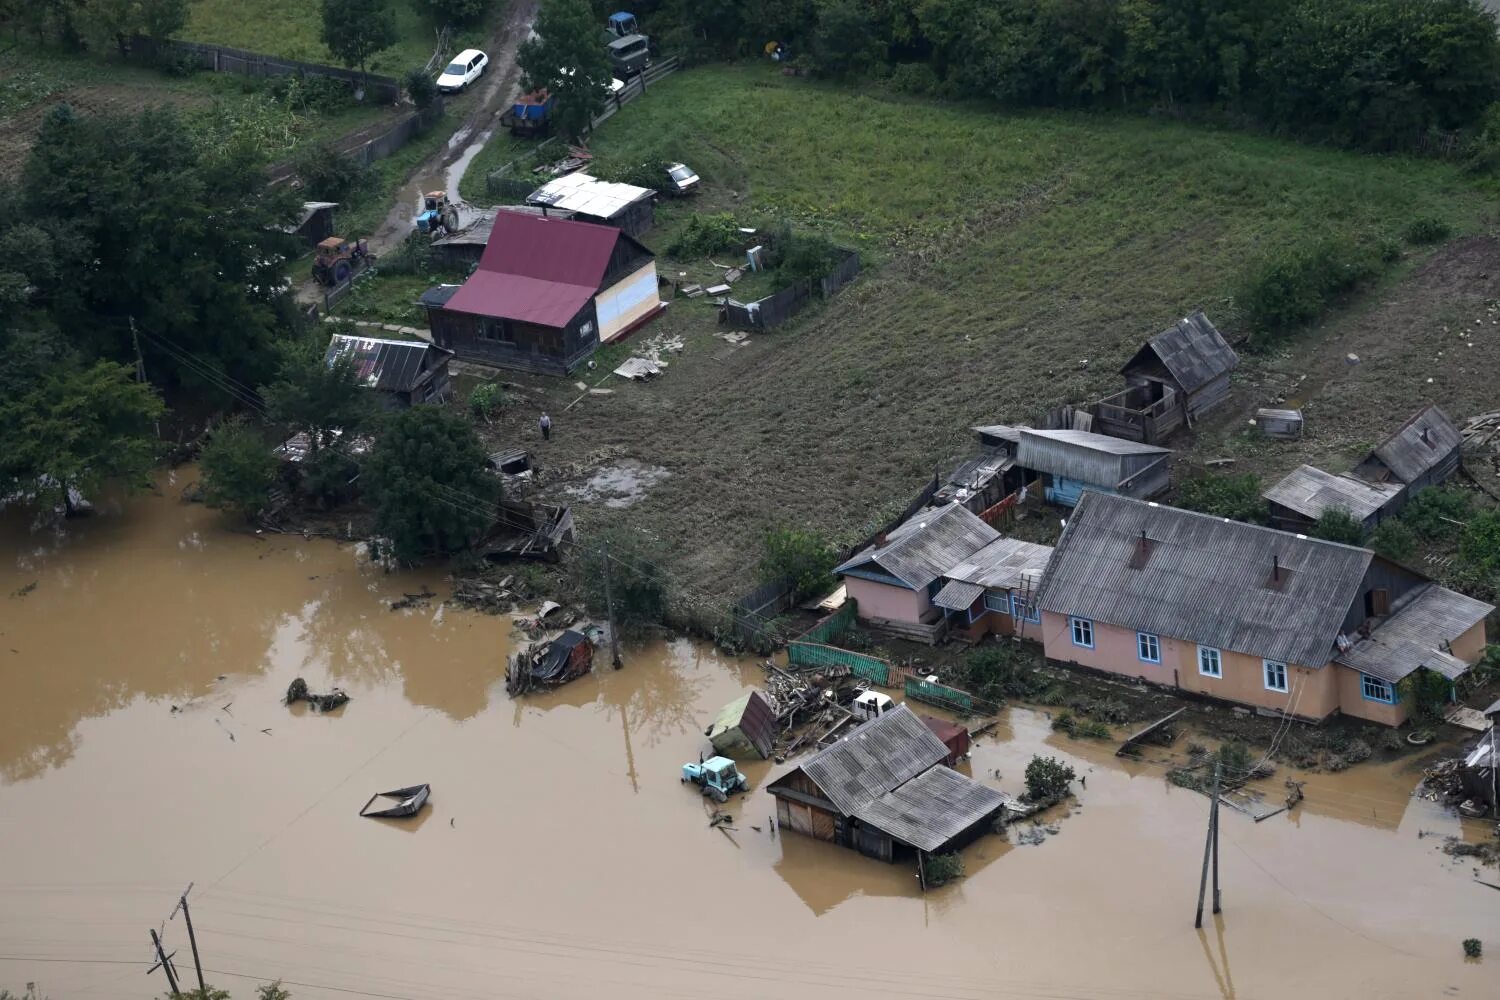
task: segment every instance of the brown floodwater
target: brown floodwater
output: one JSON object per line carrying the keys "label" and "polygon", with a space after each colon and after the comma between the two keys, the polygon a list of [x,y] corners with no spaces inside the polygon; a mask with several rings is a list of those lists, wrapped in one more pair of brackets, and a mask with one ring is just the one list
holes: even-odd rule
{"label": "brown floodwater", "polygon": [[[989,836],[965,852],[968,877],[923,897],[913,872],[793,835],[772,836],[765,782],[784,767],[747,765],[755,792],[730,806],[736,829],[710,829],[704,800],[678,781],[680,765],[707,747],[700,733],[717,708],[760,680],[760,668],[687,641],[628,647],[625,669],[600,671],[546,696],[511,702],[502,689],[510,620],[432,606],[390,611],[402,593],[448,590],[440,573],[385,574],[363,563],[355,546],[228,532],[216,513],[176,500],[180,478],[56,534],[31,532],[14,511],[3,516],[0,574],[0,989],[36,982],[51,998],[151,998],[166,989],[159,972],[148,977],[149,928],[163,928],[181,974],[193,976],[182,918],[166,920],[186,884],[209,979],[248,997],[256,980],[284,977],[298,998],[484,998],[1037,997],[1080,998],[1496,996],[1493,970],[1463,959],[1460,941],[1474,935],[1500,946],[1500,895],[1437,850],[1443,836],[1483,832],[1414,797],[1410,768],[1365,765],[1343,775],[1314,775],[1303,807],[1260,823],[1226,809],[1223,824],[1224,915],[1199,934],[1191,927],[1208,801],[1164,782],[1161,762],[1118,763],[1109,744],[1071,741],[1052,732],[1044,715],[1016,707],[977,746],[969,769],[976,778],[1018,793],[1025,762],[1037,750],[1067,758],[1088,777],[1076,806],[1056,812],[1056,834],[1033,846]],[[356,813],[373,792],[430,781],[432,806],[412,822],[363,820]],[[298,675],[316,691],[340,685],[354,700],[329,717],[283,707],[280,696]]]}

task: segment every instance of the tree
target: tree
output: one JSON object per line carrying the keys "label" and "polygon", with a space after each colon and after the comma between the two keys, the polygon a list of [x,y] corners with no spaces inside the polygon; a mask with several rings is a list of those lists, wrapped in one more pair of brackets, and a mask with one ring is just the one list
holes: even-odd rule
{"label": "tree", "polygon": [[812,532],[789,528],[769,532],[765,538],[761,566],[762,577],[766,580],[789,579],[793,586],[794,601],[827,593],[834,585],[832,570],[838,561],[836,549],[824,539]]}
{"label": "tree", "polygon": [[1178,492],[1178,507],[1251,523],[1261,523],[1265,517],[1265,504],[1260,492],[1259,482],[1253,474],[1234,475],[1208,472],[1182,483]]}
{"label": "tree", "polygon": [[270,420],[309,435],[311,453],[315,456],[333,437],[334,430],[351,436],[366,428],[374,418],[375,410],[368,391],[360,385],[353,358],[345,352],[330,363],[325,360],[325,348],[315,339],[305,338],[280,346],[281,361],[275,380],[260,389]]}
{"label": "tree", "polygon": [[186,24],[188,12],[188,0],[83,0],[81,14],[85,36],[95,48],[116,45],[121,55],[128,55],[132,38],[137,35],[145,35],[154,39],[165,39],[181,30]]}
{"label": "tree", "polygon": [[470,24],[479,20],[490,6],[490,0],[418,0],[419,4],[428,8],[435,23]]}
{"label": "tree", "polygon": [[394,557],[410,564],[431,556],[444,556],[467,548],[495,519],[500,484],[487,472],[485,451],[471,426],[457,414],[437,407],[421,406],[404,410],[388,421],[366,461],[364,477],[368,494],[376,509],[376,531],[389,541]]}
{"label": "tree", "polygon": [[1416,538],[1411,529],[1401,520],[1385,521],[1376,527],[1369,540],[1369,546],[1383,557],[1399,562],[1403,562],[1411,557],[1416,547]]}
{"label": "tree", "polygon": [[1026,796],[1032,802],[1059,799],[1068,792],[1070,783],[1076,776],[1073,769],[1054,758],[1037,755],[1032,758],[1025,770]]}
{"label": "tree", "polygon": [[669,590],[665,575],[659,567],[659,548],[650,537],[640,532],[606,531],[581,548],[577,565],[588,608],[597,615],[607,612],[605,580],[608,572],[610,595],[613,599],[615,619],[622,631],[633,632],[664,621],[668,613]]}
{"label": "tree", "polygon": [[242,418],[236,417],[221,423],[210,435],[200,455],[204,499],[210,506],[226,508],[241,513],[248,519],[254,519],[267,508],[277,475],[278,462],[263,434]]}
{"label": "tree", "polygon": [[1320,539],[1350,545],[1360,545],[1364,539],[1364,530],[1362,524],[1353,517],[1345,508],[1329,508],[1321,514],[1312,528],[1311,535]]}
{"label": "tree", "polygon": [[820,73],[839,78],[866,73],[884,59],[886,47],[876,33],[866,6],[856,0],[820,0],[816,30],[813,35],[812,48],[816,67]]}
{"label": "tree", "polygon": [[522,43],[516,60],[523,73],[523,88],[530,90],[544,88],[556,96],[555,122],[566,138],[581,138],[602,108],[613,75],[607,47],[601,43],[601,28],[586,0],[542,0],[535,25],[535,36]]}
{"label": "tree", "polygon": [[364,75],[372,56],[396,43],[397,29],[393,11],[386,0],[322,0],[322,40],[329,51],[347,67],[359,69]]}

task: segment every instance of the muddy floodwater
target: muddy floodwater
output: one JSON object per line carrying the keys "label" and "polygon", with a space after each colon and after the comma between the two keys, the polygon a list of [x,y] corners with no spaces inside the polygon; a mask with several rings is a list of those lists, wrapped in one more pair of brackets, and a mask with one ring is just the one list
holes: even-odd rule
{"label": "muddy floodwater", "polygon": [[[922,897],[912,871],[768,828],[770,764],[746,766],[756,790],[733,804],[734,830],[710,829],[704,799],[678,781],[680,765],[707,747],[700,733],[717,708],[760,680],[760,668],[685,641],[627,648],[624,670],[603,670],[544,697],[511,702],[501,684],[510,620],[444,609],[441,574],[381,574],[348,545],[228,532],[216,513],[177,501],[181,477],[53,535],[5,514],[0,582],[0,989],[34,982],[51,998],[149,998],[166,990],[160,972],[147,977],[149,929],[163,927],[180,973],[193,977],[183,918],[166,919],[187,883],[208,979],[248,998],[255,981],[281,977],[303,998],[471,998],[1060,997],[1497,997],[1495,967],[1464,960],[1460,941],[1473,936],[1500,950],[1500,892],[1474,883],[1472,866],[1436,851],[1440,836],[1462,832],[1455,818],[1411,795],[1411,770],[1367,764],[1344,776],[1315,775],[1302,808],[1258,824],[1226,808],[1223,824],[1224,915],[1199,934],[1191,926],[1208,800],[1164,783],[1159,763],[1117,764],[1110,744],[1070,741],[1051,732],[1046,716],[1016,707],[975,747],[972,775],[1018,793],[1025,761],[1038,749],[1067,758],[1088,777],[1077,806],[1056,811],[1056,834],[1033,846],[988,836],[966,851],[967,878]],[[356,815],[372,792],[431,782],[431,807],[413,821],[375,821]],[[315,691],[342,686],[353,701],[328,717],[282,706],[280,697],[298,675]],[[440,595],[429,606],[390,611],[390,602],[427,586]]]}

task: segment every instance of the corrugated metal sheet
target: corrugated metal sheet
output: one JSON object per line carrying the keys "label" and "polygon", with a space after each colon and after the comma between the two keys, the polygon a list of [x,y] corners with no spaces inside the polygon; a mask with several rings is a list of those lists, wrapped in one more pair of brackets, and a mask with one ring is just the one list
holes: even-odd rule
{"label": "corrugated metal sheet", "polygon": [[1329,509],[1344,509],[1356,520],[1363,523],[1379,511],[1403,490],[1402,484],[1372,484],[1348,475],[1334,475],[1309,465],[1302,465],[1263,493],[1264,499],[1315,520]]}
{"label": "corrugated metal sheet", "polygon": [[976,426],[971,429],[982,439],[989,438],[1007,441],[1014,444],[1019,442],[1022,427],[1011,425],[998,424],[994,425]]}
{"label": "corrugated metal sheet", "polygon": [[[1039,591],[1038,604],[1044,610],[1314,668],[1329,661],[1343,621],[1359,590],[1373,553],[1365,549],[1306,538],[1284,532],[1108,494],[1086,492],[1062,534]],[[1149,540],[1149,556],[1142,562],[1136,557],[1142,531]],[[1270,587],[1274,556],[1283,572],[1279,586]]]}
{"label": "corrugated metal sheet", "polygon": [[531,204],[553,206],[569,211],[597,218],[609,219],[639,201],[653,197],[655,193],[649,189],[621,183],[601,181],[582,171],[556,178],[534,191],[526,200]]}
{"label": "corrugated metal sheet", "polygon": [[1053,553],[1052,547],[1010,538],[998,538],[943,574],[950,580],[962,581],[993,589],[1018,589],[1029,581],[1034,586],[1039,582]]}
{"label": "corrugated metal sheet", "polygon": [[949,581],[932,600],[932,604],[941,608],[957,611],[962,611],[971,607],[984,591],[984,587],[960,581]]}
{"label": "corrugated metal sheet", "polygon": [[998,537],[999,533],[961,505],[954,503],[934,510],[921,511],[888,535],[884,546],[871,546],[836,568],[834,572],[840,574],[871,563],[915,590],[923,589],[949,569]]}
{"label": "corrugated metal sheet", "polygon": [[1200,309],[1150,340],[1121,370],[1123,374],[1128,374],[1145,360],[1143,356],[1155,355],[1171,376],[1185,391],[1191,393],[1238,366],[1237,355]]}
{"label": "corrugated metal sheet", "polygon": [[436,351],[445,356],[452,353],[427,343],[418,341],[400,341],[342,335],[333,335],[325,356],[326,363],[332,365],[336,359],[346,356],[351,357],[359,382],[367,387],[385,391],[410,392],[426,369],[425,360],[429,351]]}
{"label": "corrugated metal sheet", "polygon": [[873,801],[854,813],[861,821],[879,829],[895,839],[927,852],[935,851],[966,830],[997,812],[1005,802],[1005,796],[942,765],[938,765]]}
{"label": "corrugated metal sheet", "polygon": [[1125,460],[1130,456],[1162,456],[1171,454],[1169,449],[1080,430],[1037,430],[1028,428],[1021,431],[1017,461],[1021,466],[1041,472],[1111,488],[1128,478],[1132,467]]}
{"label": "corrugated metal sheet", "polygon": [[815,754],[802,765],[802,769],[844,815],[856,815],[860,809],[946,758],[948,749],[908,707],[901,705],[879,718],[862,725],[848,736]]}
{"label": "corrugated metal sheet", "polygon": [[723,708],[706,733],[711,743],[720,753],[737,758],[756,756],[763,758],[768,757],[774,740],[774,713],[760,692],[752,691]]}
{"label": "corrugated metal sheet", "polygon": [[1422,666],[1454,679],[1467,669],[1467,665],[1453,657],[1445,647],[1492,612],[1493,606],[1431,583],[1409,598],[1371,632],[1368,638],[1362,639],[1336,658],[1338,663],[1394,683]]}
{"label": "corrugated metal sheet", "polygon": [[1434,405],[1428,405],[1408,419],[1402,427],[1373,451],[1373,455],[1386,465],[1399,480],[1409,483],[1419,479],[1429,470],[1440,462],[1461,443],[1461,437],[1457,428],[1441,409]]}

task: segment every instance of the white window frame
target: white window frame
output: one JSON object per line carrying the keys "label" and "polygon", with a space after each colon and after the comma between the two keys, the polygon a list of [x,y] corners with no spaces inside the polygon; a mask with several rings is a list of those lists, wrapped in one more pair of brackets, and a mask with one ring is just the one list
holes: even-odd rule
{"label": "white window frame", "polygon": [[[1263,659],[1263,682],[1266,690],[1281,693],[1289,693],[1289,669],[1286,662]],[[1272,683],[1272,673],[1273,667],[1278,669],[1280,674],[1281,686],[1277,686]]]}
{"label": "white window frame", "polygon": [[[1137,654],[1140,662],[1151,664],[1158,664],[1162,662],[1161,655],[1160,636],[1151,633],[1137,632]],[[1148,647],[1155,651],[1153,656],[1147,656],[1145,651]]]}
{"label": "white window frame", "polygon": [[1010,596],[1006,591],[995,592],[986,590],[983,598],[984,606],[987,611],[1010,616],[1012,611]]}
{"label": "white window frame", "polygon": [[[1219,648],[1198,645],[1198,668],[1200,675],[1217,679],[1222,679],[1223,673],[1222,652]],[[1206,663],[1211,660],[1213,667],[1212,671],[1206,669]],[[1205,654],[1211,654],[1211,657],[1206,657]]]}
{"label": "white window frame", "polygon": [[[1374,702],[1391,705],[1395,704],[1396,698],[1395,685],[1378,677],[1361,673],[1361,692],[1364,699]],[[1386,692],[1386,696],[1370,694],[1371,686],[1375,686]]]}
{"label": "white window frame", "polygon": [[[1070,637],[1074,646],[1082,648],[1095,649],[1094,624],[1092,620],[1079,617],[1069,617]],[[1080,634],[1086,634],[1086,641],[1080,641]]]}
{"label": "white window frame", "polygon": [[1041,612],[1035,602],[1028,603],[1022,599],[1020,595],[1012,593],[1012,614],[1018,621],[1030,623],[1039,623],[1041,619]]}

